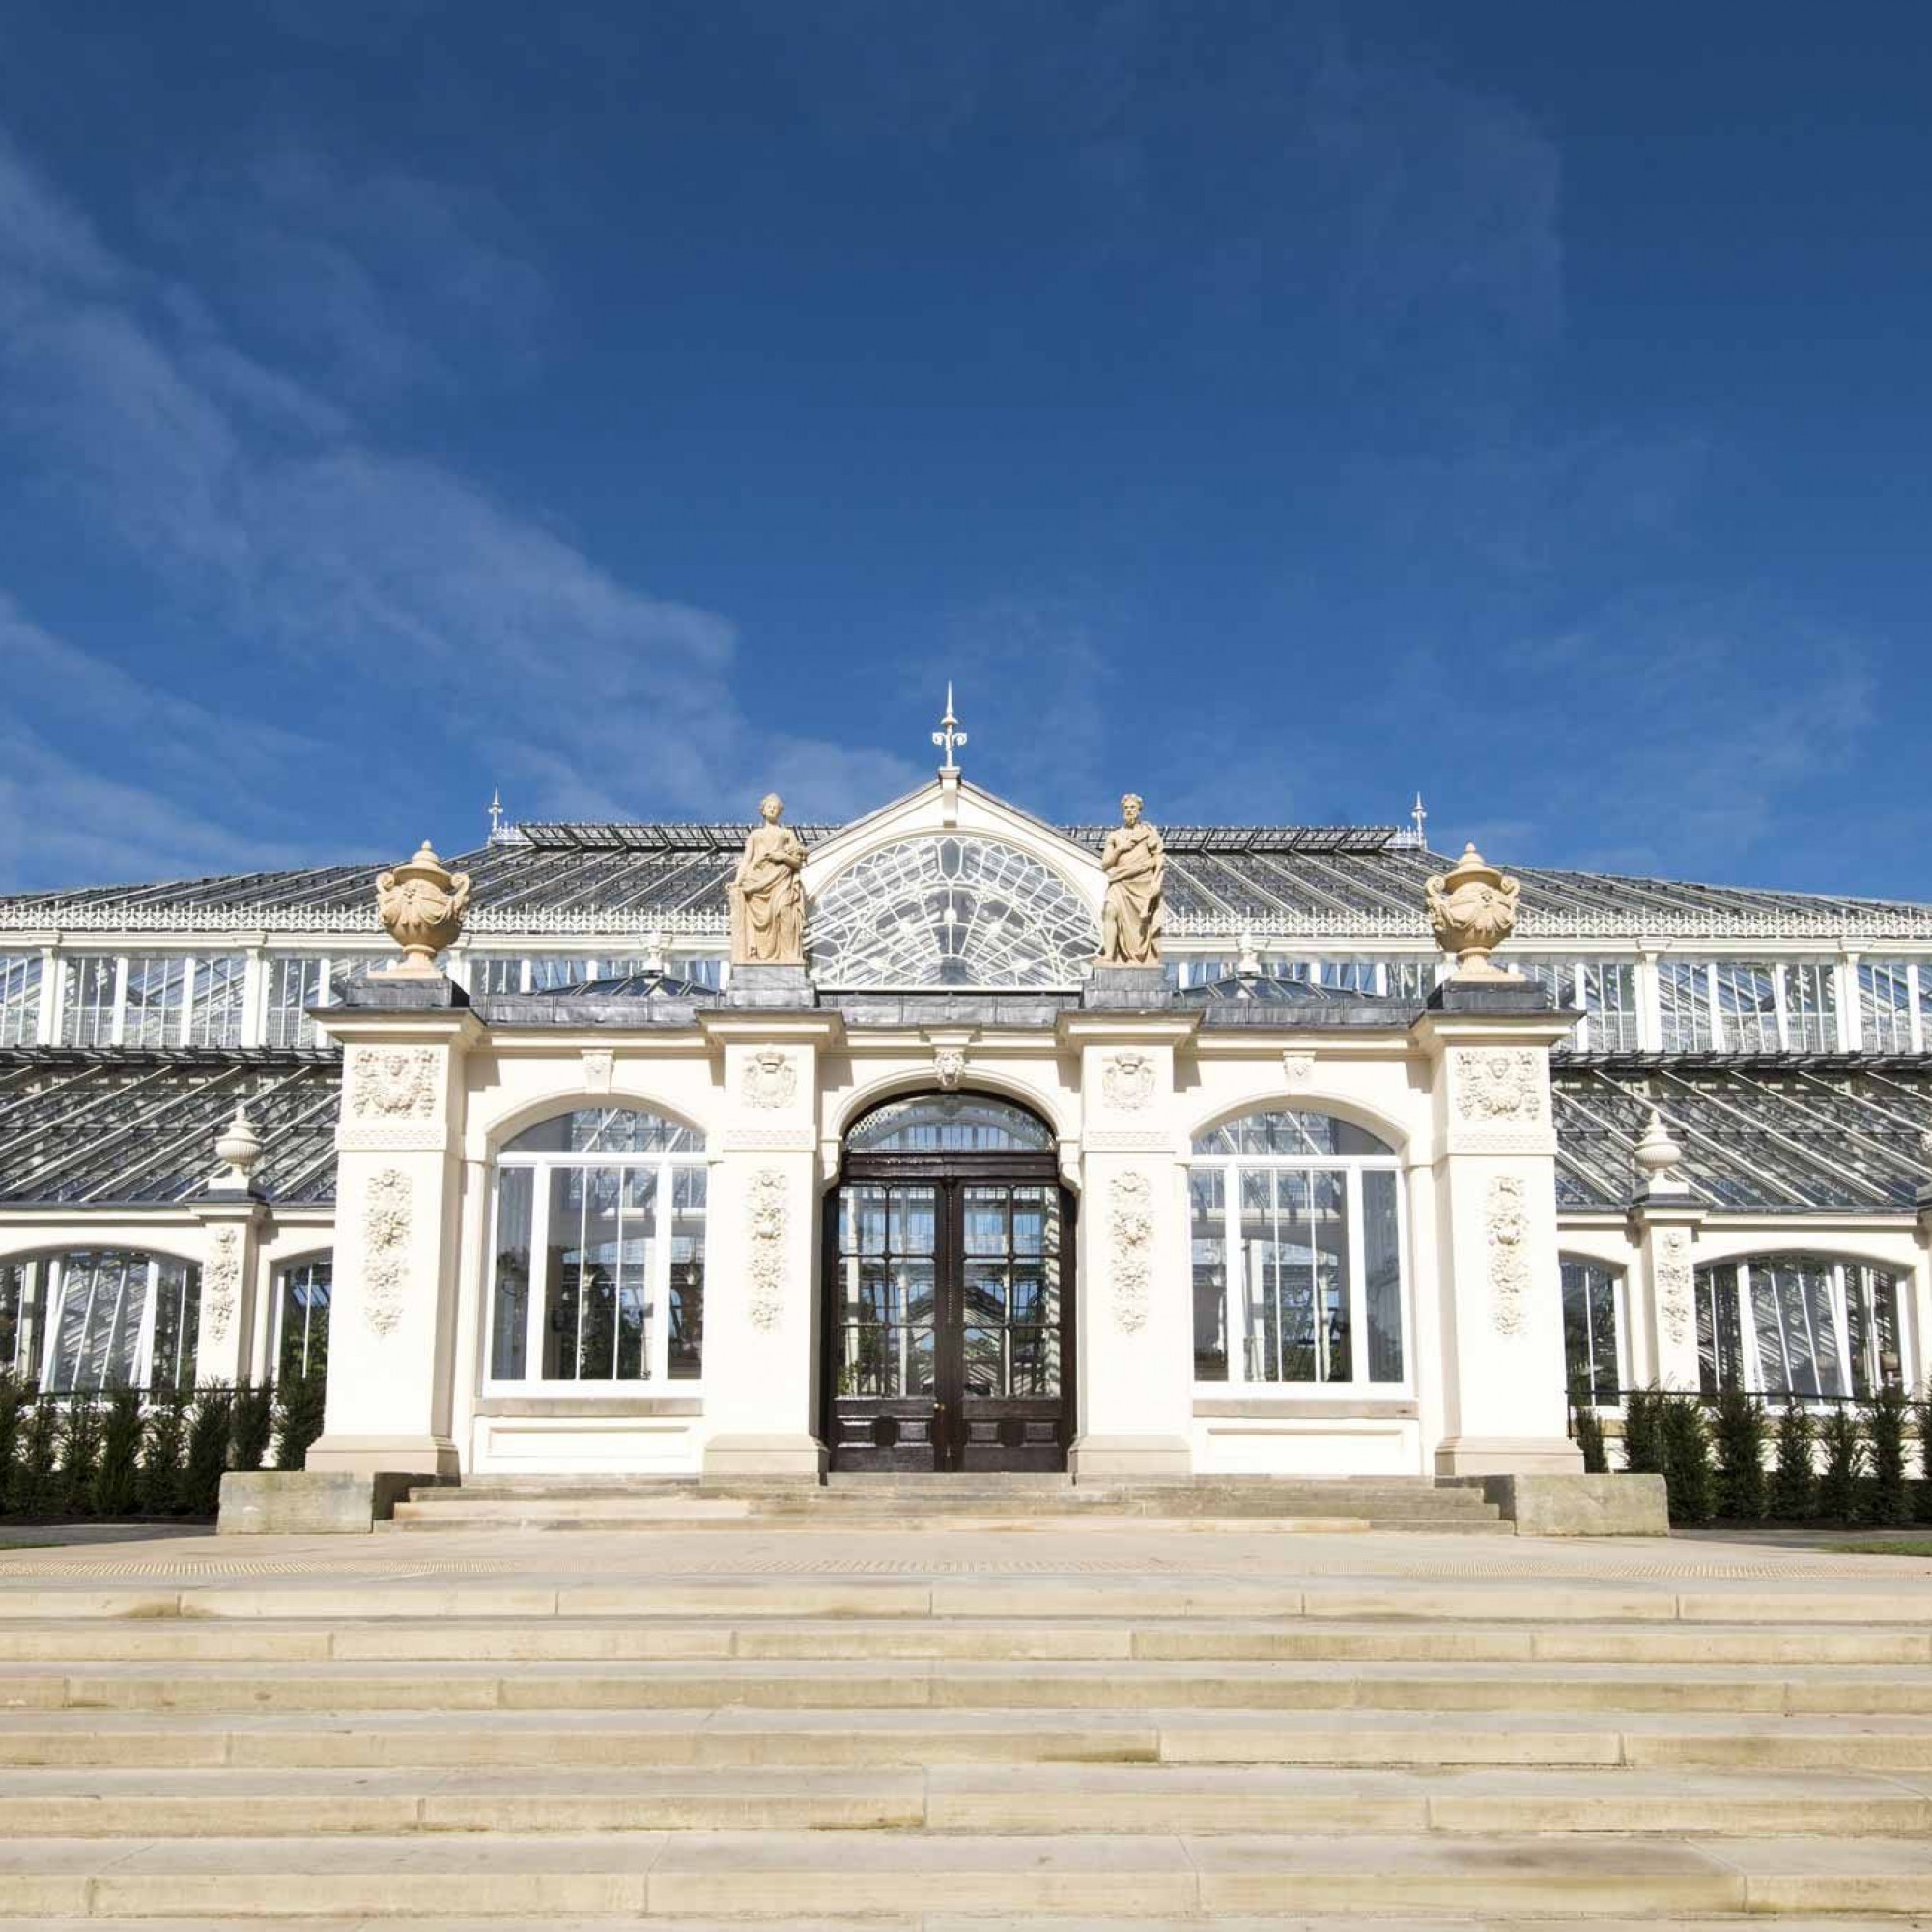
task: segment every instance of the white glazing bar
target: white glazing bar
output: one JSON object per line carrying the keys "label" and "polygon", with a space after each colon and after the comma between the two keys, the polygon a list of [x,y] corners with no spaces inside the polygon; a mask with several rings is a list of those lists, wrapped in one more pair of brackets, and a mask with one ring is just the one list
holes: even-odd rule
{"label": "white glazing bar", "polygon": [[[1770,969],[1776,1042],[1781,1050],[1790,1050],[1804,1043],[1802,1038],[1795,1039],[1788,995],[1791,987],[1800,983],[1792,970],[1786,966],[1774,963]],[[1803,1032],[1803,1018],[1801,1013],[1799,1032]],[[1801,987],[1801,1009],[1803,1004],[1803,995]]]}
{"label": "white glazing bar", "polygon": [[267,1038],[268,970],[266,948],[251,945],[244,952],[242,1005],[241,1023],[241,1042],[245,1048],[263,1045]]}
{"label": "white glazing bar", "polygon": [[551,1201],[550,1169],[539,1164],[532,1170],[528,1272],[526,1316],[526,1346],[523,1381],[541,1381],[544,1378],[542,1347],[546,1321],[545,1306],[548,1298],[549,1224]]}
{"label": "white glazing bar", "polygon": [[675,1213],[676,1171],[667,1162],[654,1169],[655,1233],[646,1314],[646,1378],[660,1386],[668,1381]]}
{"label": "white glazing bar", "polygon": [[1719,969],[1715,962],[1696,968],[1697,975],[1704,982],[1711,1048],[1720,1052],[1726,1046],[1728,1031],[1722,1006]]}
{"label": "white glazing bar", "polygon": [[[1850,1296],[1859,1292],[1853,1269],[1841,1262],[1832,1264],[1832,1298],[1839,1371],[1838,1390],[1847,1395],[1854,1393],[1858,1385],[1852,1372],[1851,1353],[1851,1328],[1848,1302]],[[1866,1321],[1863,1324],[1868,1359],[1876,1352],[1872,1349],[1872,1319],[1876,1309],[1868,1309]],[[1875,1390],[1879,1380],[1874,1374],[1868,1385]]]}
{"label": "white glazing bar", "polygon": [[191,1045],[197,986],[200,976],[206,975],[211,1000],[213,996],[214,959],[211,956],[190,955],[184,961],[182,1009],[177,1031],[177,1045]]}
{"label": "white glazing bar", "polygon": [[[147,1291],[142,1308],[134,1357],[135,1380],[151,1385],[164,1377],[168,1386],[176,1386],[179,1361],[188,1340],[181,1331],[181,1321],[177,1321],[176,1360],[160,1366],[154,1362],[154,1343],[162,1283],[159,1258],[150,1257],[147,1264]],[[121,1327],[121,1310],[118,1302],[113,1332],[117,1337]],[[128,1269],[121,1269],[121,1293],[125,1297]],[[111,1355],[104,1366],[103,1375],[112,1375]],[[202,1379],[202,1366],[197,1358],[196,1382]]]}
{"label": "white glazing bar", "polygon": [[1844,1051],[1857,1052],[1863,1050],[1863,1017],[1859,980],[1860,954],[1847,951],[1833,965],[1838,1034],[1837,1046]]}
{"label": "white glazing bar", "polygon": [[118,1046],[123,1044],[129,963],[128,955],[118,955],[116,959],[115,990],[110,1023],[109,1043]]}
{"label": "white glazing bar", "polygon": [[1662,1025],[1658,972],[1658,955],[1653,952],[1641,952],[1637,956],[1634,973],[1638,1040],[1639,1050],[1654,1052],[1662,1050]]}
{"label": "white glazing bar", "polygon": [[41,949],[42,967],[35,1037],[38,1044],[54,1044],[58,1039],[61,987],[63,966],[57,948],[50,946]]}

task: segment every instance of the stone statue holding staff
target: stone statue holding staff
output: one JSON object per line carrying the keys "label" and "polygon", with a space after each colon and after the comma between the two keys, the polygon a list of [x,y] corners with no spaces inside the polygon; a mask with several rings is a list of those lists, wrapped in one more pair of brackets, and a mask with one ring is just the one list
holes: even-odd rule
{"label": "stone statue holding staff", "polygon": [[1122,824],[1108,834],[1100,859],[1107,881],[1098,963],[1105,965],[1154,965],[1160,962],[1160,938],[1163,926],[1164,846],[1157,829],[1142,819],[1143,800],[1131,792],[1122,799]]}

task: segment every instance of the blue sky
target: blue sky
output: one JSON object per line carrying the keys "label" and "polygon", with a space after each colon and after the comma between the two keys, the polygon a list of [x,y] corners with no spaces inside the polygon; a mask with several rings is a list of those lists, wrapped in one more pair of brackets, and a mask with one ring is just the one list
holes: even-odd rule
{"label": "blue sky", "polygon": [[194,873],[475,843],[493,785],[516,816],[742,817],[774,781],[801,819],[850,816],[922,780],[944,679],[956,680],[971,777],[1050,817],[1094,820],[1131,783],[1157,820],[1391,821],[1422,788],[1438,844],[1477,837],[1498,858],[1926,898],[1932,402],[1932,17],[1920,4],[1570,7],[1026,0],[628,0],[534,8],[519,0],[0,0],[0,889]]}

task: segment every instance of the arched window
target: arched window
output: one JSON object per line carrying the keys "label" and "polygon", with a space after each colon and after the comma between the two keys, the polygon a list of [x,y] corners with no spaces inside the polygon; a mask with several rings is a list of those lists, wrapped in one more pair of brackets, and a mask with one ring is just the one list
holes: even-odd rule
{"label": "arched window", "polygon": [[863,1116],[846,1134],[845,1149],[850,1153],[936,1153],[1034,1152],[1052,1150],[1055,1136],[1045,1122],[1022,1107],[977,1094],[938,1094],[887,1102]]}
{"label": "arched window", "polygon": [[1406,1373],[1402,1180],[1392,1148],[1365,1129],[1324,1114],[1268,1109],[1224,1122],[1195,1137],[1189,1181],[1196,1378],[1211,1384],[1388,1385],[1405,1383]]}
{"label": "arched window", "polygon": [[332,1280],[332,1257],[324,1255],[289,1264],[277,1272],[277,1309],[276,1378],[284,1382],[327,1376]]}
{"label": "arched window", "polygon": [[1620,1402],[1623,1382],[1620,1347],[1620,1305],[1623,1289],[1622,1273],[1595,1261],[1563,1256],[1561,1269],[1567,1378],[1573,1401],[1596,1406],[1614,1406]]}
{"label": "arched window", "polygon": [[128,1250],[73,1250],[0,1264],[0,1365],[36,1377],[48,1393],[116,1388],[193,1385],[201,1270],[194,1264],[176,1258]]}
{"label": "arched window", "polygon": [[1882,1386],[1907,1385],[1902,1277],[1875,1265],[1812,1253],[1758,1255],[1701,1267],[1696,1275],[1700,1387],[1707,1395],[1729,1383],[1780,1399],[1863,1397]]}
{"label": "arched window", "polygon": [[497,1162],[487,1378],[497,1384],[608,1385],[698,1378],[701,1369],[707,1174],[701,1134],[687,1125],[637,1108],[598,1107],[567,1111],[526,1129],[506,1145]]}

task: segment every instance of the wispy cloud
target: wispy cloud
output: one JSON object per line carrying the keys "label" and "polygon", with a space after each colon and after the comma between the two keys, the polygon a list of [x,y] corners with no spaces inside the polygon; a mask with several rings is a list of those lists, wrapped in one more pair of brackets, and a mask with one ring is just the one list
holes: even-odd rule
{"label": "wispy cloud", "polygon": [[[768,781],[792,786],[802,812],[832,817],[858,811],[913,771],[887,753],[792,736],[753,723],[736,691],[736,633],[728,618],[631,585],[564,534],[441,464],[386,444],[360,413],[361,391],[426,378],[408,349],[407,303],[378,303],[369,261],[410,255],[413,273],[485,308],[525,288],[526,317],[543,308],[534,271],[476,243],[434,186],[386,177],[371,194],[341,195],[342,182],[274,171],[267,199],[293,249],[340,268],[341,302],[318,322],[335,348],[321,385],[275,359],[298,332],[250,320],[249,340],[233,334],[213,295],[108,251],[75,209],[9,145],[0,148],[0,419],[17,432],[41,489],[66,496],[152,573],[180,609],[202,614],[215,629],[205,669],[213,682],[235,639],[247,650],[251,689],[268,707],[279,692],[347,677],[355,697],[316,720],[336,776],[394,795],[425,745],[438,746],[522,788],[515,804],[528,815],[583,811],[738,815]],[[132,821],[166,827],[167,850],[265,854],[286,849],[276,838],[251,843],[243,810],[226,846],[184,807],[188,775],[160,761],[140,785],[124,777],[100,795]],[[134,711],[144,702],[100,663],[14,616],[8,653],[19,692],[87,686]],[[22,770],[71,786],[81,769],[40,735],[17,739]],[[357,204],[355,220],[322,224],[319,211],[342,198]],[[292,271],[274,298],[298,303],[315,289]],[[176,719],[178,743],[197,743],[203,721]],[[238,734],[272,746],[278,734],[249,724]],[[421,813],[396,797],[412,833]],[[104,824],[89,853],[112,850]]]}

